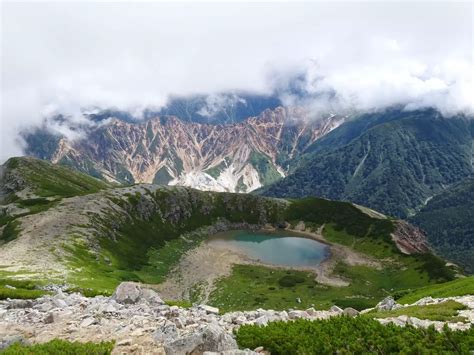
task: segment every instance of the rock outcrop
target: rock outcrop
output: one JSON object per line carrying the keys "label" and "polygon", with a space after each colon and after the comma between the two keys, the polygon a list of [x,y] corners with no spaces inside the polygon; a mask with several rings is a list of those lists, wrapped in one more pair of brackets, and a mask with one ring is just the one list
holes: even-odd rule
{"label": "rock outcrop", "polygon": [[425,234],[422,230],[417,227],[410,224],[402,220],[397,220],[395,224],[396,229],[392,234],[392,239],[395,243],[400,251],[406,254],[421,253],[425,253],[430,252],[429,245]]}

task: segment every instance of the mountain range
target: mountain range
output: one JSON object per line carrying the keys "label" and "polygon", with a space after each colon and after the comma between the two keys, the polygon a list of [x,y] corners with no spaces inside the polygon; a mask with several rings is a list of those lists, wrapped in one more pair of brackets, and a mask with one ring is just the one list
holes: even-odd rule
{"label": "mountain range", "polygon": [[112,118],[92,129],[88,130],[84,139],[71,140],[51,134],[44,130],[38,130],[26,137],[30,154],[57,163],[71,166],[79,170],[111,182],[130,183],[142,182],[168,185],[181,185],[205,190],[239,192],[248,192],[262,186],[267,185],[285,176],[291,161],[296,158],[316,140],[338,126],[344,121],[344,117],[333,115],[314,121],[307,111],[302,109],[277,107],[273,110],[267,109],[257,116],[238,123],[228,124],[210,124],[185,121],[174,116],[158,116],[136,123]]}
{"label": "mountain range", "polygon": [[[159,115],[149,112],[143,120],[137,121],[122,113],[107,111],[93,117],[95,124],[77,128],[83,132],[75,140],[53,133],[45,127],[24,133],[28,154],[76,169],[109,182],[122,184],[149,183],[164,185],[181,185],[204,190],[238,192],[252,192],[270,197],[297,198],[313,196],[353,202],[399,218],[409,218],[428,232],[428,239],[439,254],[472,271],[473,234],[470,227],[471,219],[467,210],[474,208],[471,200],[465,200],[456,208],[450,208],[449,215],[458,215],[448,222],[434,216],[444,211],[436,201],[445,194],[449,196],[472,177],[473,138],[474,126],[472,118],[462,115],[447,117],[432,109],[410,111],[397,108],[376,112],[349,116],[329,114],[317,120],[308,110],[295,107],[283,107],[269,108],[255,116],[243,120],[241,109],[230,121],[222,115],[203,122],[202,111],[207,99],[202,97],[189,100],[179,99],[165,111],[179,116]],[[253,102],[253,107],[263,107],[269,102],[255,97],[244,102]],[[247,106],[237,99],[242,108]]]}

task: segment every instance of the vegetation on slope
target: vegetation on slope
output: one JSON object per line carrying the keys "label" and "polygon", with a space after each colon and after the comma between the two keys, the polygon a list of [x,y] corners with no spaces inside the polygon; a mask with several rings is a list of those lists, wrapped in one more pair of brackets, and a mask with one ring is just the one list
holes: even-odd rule
{"label": "vegetation on slope", "polygon": [[268,196],[301,198],[307,196],[321,196],[336,200],[348,200],[397,217],[405,217],[415,213],[429,197],[439,192],[446,186],[462,180],[471,174],[471,149],[472,139],[469,128],[470,122],[464,117],[443,118],[436,111],[427,110],[411,112],[391,111],[364,116],[355,121],[348,122],[314,143],[310,150],[293,173],[260,192]]}
{"label": "vegetation on slope", "polygon": [[401,315],[405,315],[411,317],[415,317],[419,319],[438,321],[462,322],[467,321],[465,317],[458,316],[458,311],[466,309],[466,306],[453,300],[449,300],[441,303],[422,306],[410,306],[388,311],[372,311],[366,314],[373,318],[381,318],[396,317]]}
{"label": "vegetation on slope", "polygon": [[474,178],[469,178],[461,183],[447,189],[429,201],[425,207],[409,220],[426,231],[431,244],[439,254],[465,268],[468,273],[474,273]]}
{"label": "vegetation on slope", "polygon": [[447,282],[439,284],[431,285],[407,292],[403,292],[399,294],[400,296],[397,302],[404,304],[412,303],[422,298],[427,297],[431,297],[435,298],[459,296],[468,295],[474,295],[474,276],[469,276],[471,277],[462,278]]}
{"label": "vegetation on slope", "polygon": [[[400,292],[406,293],[423,286],[448,281],[454,279],[454,274],[442,260],[430,254],[405,255],[398,250],[391,239],[390,234],[394,230],[393,222],[388,219],[379,219],[370,217],[349,203],[332,201],[316,198],[308,198],[293,201],[284,212],[284,220],[292,222],[302,220],[306,221],[306,226],[316,230],[324,224],[323,236],[329,241],[350,247],[381,263],[382,269],[365,266],[349,266],[342,259],[334,269],[334,274],[349,282],[349,287],[335,287],[319,284],[314,281],[314,275],[304,272],[280,270],[260,266],[242,265],[235,266],[231,275],[218,281],[217,286],[210,298],[211,304],[227,310],[253,309],[257,307],[276,309],[298,308],[304,309],[314,305],[318,308],[328,308],[334,304],[344,307],[352,307],[360,310],[371,307],[388,295],[396,295]],[[291,276],[304,280],[289,287],[281,286],[280,279],[287,274]]]}
{"label": "vegetation on slope", "polygon": [[[4,166],[5,170],[2,178],[3,188],[8,190],[3,192],[9,193],[6,198],[16,200],[18,196],[11,196],[16,192],[25,188],[31,188],[32,198],[43,197],[68,197],[92,193],[110,187],[110,185],[102,181],[60,165],[55,165],[48,162],[36,159],[23,157],[21,158],[12,158],[7,161]],[[28,202],[33,205],[46,202],[42,201],[33,200]],[[28,203],[27,201],[22,203]]]}
{"label": "vegetation on slope", "polygon": [[328,320],[311,321],[305,320],[298,320],[291,322],[272,322],[264,327],[253,325],[242,325],[236,333],[237,342],[241,348],[254,348],[262,346],[273,354],[279,355],[288,354],[337,354],[341,353],[358,354],[389,354],[398,353],[411,354],[432,353],[469,354],[474,348],[474,328],[464,332],[453,332],[446,328],[441,332],[437,332],[433,327],[426,329],[417,329],[411,326],[401,327],[393,325],[382,325],[375,320],[364,317],[351,318],[343,317],[335,317]]}
{"label": "vegetation on slope", "polygon": [[65,354],[78,355],[110,355],[114,347],[114,342],[106,342],[96,343],[90,342],[84,343],[67,341],[58,339],[54,339],[46,343],[30,345],[25,345],[20,343],[16,343],[1,351],[0,354],[5,355],[33,355],[31,354],[40,355]]}
{"label": "vegetation on slope", "polygon": [[154,190],[146,189],[144,193],[129,194],[126,199],[116,197],[112,197],[115,204],[120,207],[122,212],[112,212],[105,216],[91,216],[100,229],[98,240],[100,247],[99,254],[90,251],[88,245],[80,243],[82,239],[80,235],[77,236],[78,243],[69,248],[74,257],[70,260],[72,266],[81,268],[80,275],[72,281],[83,288],[100,286],[102,291],[113,290],[122,280],[131,280],[152,283],[162,282],[171,269],[179,260],[183,253],[198,245],[204,238],[213,233],[213,229],[204,229],[220,221],[225,228],[225,224],[257,225],[261,226],[268,222],[280,222],[284,202],[249,195],[203,192],[187,188],[159,188]]}
{"label": "vegetation on slope", "polygon": [[0,279],[0,300],[9,298],[12,299],[36,299],[48,293],[38,288],[38,282],[29,281],[25,280],[5,279]]}

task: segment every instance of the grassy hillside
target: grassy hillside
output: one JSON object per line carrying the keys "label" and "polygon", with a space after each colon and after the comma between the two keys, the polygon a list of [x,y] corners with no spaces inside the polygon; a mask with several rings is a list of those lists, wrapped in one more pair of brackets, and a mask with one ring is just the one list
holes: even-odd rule
{"label": "grassy hillside", "polygon": [[465,268],[467,272],[474,273],[474,178],[470,178],[447,189],[432,199],[414,216],[409,220],[413,223],[419,226],[427,232],[429,241],[439,254]]}
{"label": "grassy hillside", "polygon": [[448,297],[457,296],[470,295],[474,294],[474,276],[458,279],[449,282],[433,285],[428,286],[417,289],[410,292],[405,292],[403,296],[396,301],[403,304],[411,303],[416,301],[424,297]]}
{"label": "grassy hillside", "polygon": [[441,191],[445,186],[458,182],[471,174],[471,151],[472,137],[470,131],[470,121],[463,116],[448,118],[443,118],[433,110],[410,112],[392,111],[363,116],[356,120],[344,124],[313,144],[294,172],[284,179],[264,188],[259,192],[268,196],[289,197],[320,196],[337,200],[346,200],[370,207],[387,214],[399,217],[405,217],[415,213],[429,197]]}
{"label": "grassy hillside", "polygon": [[[102,181],[60,165],[55,165],[43,160],[23,157],[21,158],[11,158],[3,165],[2,184],[2,191],[7,200],[13,200],[19,198],[13,194],[27,188],[31,197],[67,197],[93,193],[111,186],[103,181]],[[32,201],[31,204],[35,204],[38,201]]]}

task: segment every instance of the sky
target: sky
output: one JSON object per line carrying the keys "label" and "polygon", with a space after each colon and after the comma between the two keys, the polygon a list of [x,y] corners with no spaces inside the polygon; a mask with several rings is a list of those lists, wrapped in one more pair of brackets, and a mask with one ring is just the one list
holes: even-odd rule
{"label": "sky", "polygon": [[[61,113],[83,121],[81,110],[94,107],[128,110],[139,116],[142,109],[163,107],[171,95],[213,94],[226,91],[244,91],[262,94],[278,93],[287,105],[306,105],[315,111],[378,110],[401,104],[408,108],[435,107],[447,115],[474,112],[473,66],[473,2],[300,2],[226,3],[108,2],[33,2],[6,1],[1,2],[1,81],[0,162],[24,151],[18,133],[29,127],[40,124],[45,117]],[[300,79],[297,83],[306,98],[296,97],[282,88],[297,75]]]}

